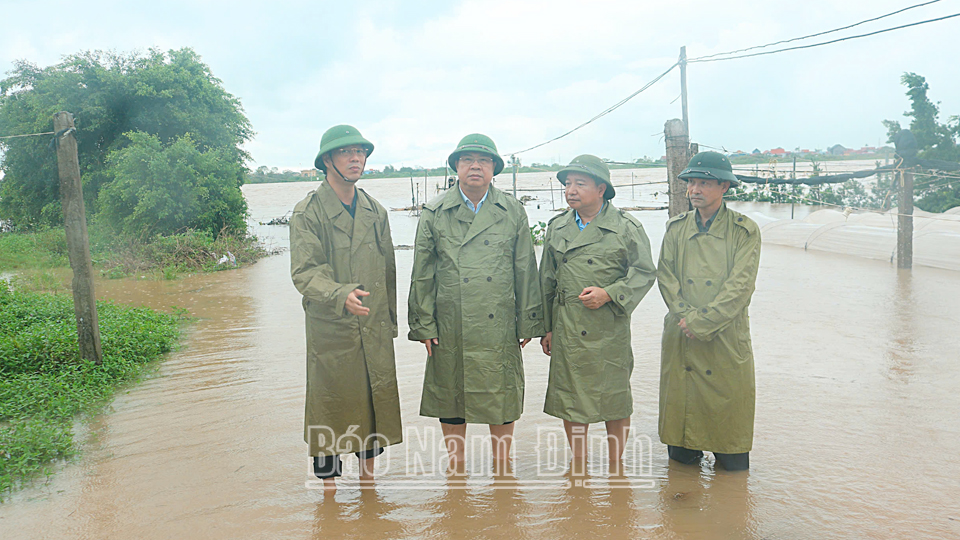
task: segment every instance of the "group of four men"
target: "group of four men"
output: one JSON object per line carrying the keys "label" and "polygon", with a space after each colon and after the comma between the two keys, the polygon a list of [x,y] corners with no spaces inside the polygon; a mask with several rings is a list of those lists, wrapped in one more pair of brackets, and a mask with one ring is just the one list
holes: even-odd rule
{"label": "group of four men", "polygon": [[[611,461],[621,459],[633,410],[630,378],[634,365],[629,317],[656,280],[668,309],[662,339],[659,432],[672,460],[696,464],[710,450],[720,465],[731,470],[747,469],[753,434],[754,375],[747,309],[754,288],[760,253],[760,230],[750,219],[724,206],[723,195],[737,180],[726,157],[709,151],[696,155],[682,174],[694,210],[674,217],[667,224],[658,267],[654,267],[647,235],[638,219],[612,205],[615,192],[606,163],[593,155],[581,155],[557,173],[570,208],[549,221],[539,269],[524,205],[490,184],[505,165],[490,137],[474,133],[463,138],[447,161],[457,174],[457,184],[423,206],[417,230],[408,305],[409,339],[424,343],[427,354],[420,414],[439,419],[453,469],[462,467],[467,423],[488,424],[496,461],[507,462],[515,423],[523,410],[524,380],[521,349],[536,336],[551,362],[544,412],[562,419],[574,458],[585,459],[587,425],[605,421]],[[356,185],[374,146],[353,127],[340,124],[325,133],[314,165],[326,173],[325,181],[296,206],[290,222],[291,273],[306,312],[307,380],[304,435],[316,474],[332,490],[340,473],[340,455],[356,453],[362,482],[373,481],[374,458],[402,438],[393,339],[398,336],[395,256],[386,209]]]}

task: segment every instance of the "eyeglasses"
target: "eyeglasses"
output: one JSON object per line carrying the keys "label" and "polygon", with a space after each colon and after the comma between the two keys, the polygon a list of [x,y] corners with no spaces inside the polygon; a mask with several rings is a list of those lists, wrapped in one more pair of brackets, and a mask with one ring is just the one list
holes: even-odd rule
{"label": "eyeglasses", "polygon": [[483,167],[489,167],[493,165],[493,159],[488,157],[477,157],[461,156],[459,158],[459,162],[467,166],[477,163]]}
{"label": "eyeglasses", "polygon": [[337,156],[346,156],[351,157],[356,156],[365,158],[368,154],[367,148],[361,147],[355,147],[353,148],[347,147],[335,149],[334,151]]}

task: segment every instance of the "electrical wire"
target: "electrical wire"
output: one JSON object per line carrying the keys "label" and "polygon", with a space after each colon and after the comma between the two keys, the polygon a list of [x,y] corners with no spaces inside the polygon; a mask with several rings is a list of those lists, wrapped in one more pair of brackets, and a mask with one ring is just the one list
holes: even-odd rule
{"label": "electrical wire", "polygon": [[960,13],[955,14],[884,29],[868,33],[845,37],[823,42],[807,45],[783,48],[775,50],[721,58],[706,58],[704,57],[687,60],[687,63],[699,63],[732,60],[752,57],[775,54],[788,51],[812,48],[844,41],[866,37],[888,32],[958,17]]}
{"label": "electrical wire", "polygon": [[741,49],[702,56],[687,61],[697,61],[705,59],[736,54],[749,51],[811,38],[849,29],[860,25],[879,20],[916,8],[921,7],[939,2],[939,0],[930,1],[906,7],[890,13],[869,19],[864,20],[853,24],[838,28],[794,38],[774,42],[762,45],[753,46]]}
{"label": "electrical wire", "polygon": [[0,140],[3,140],[17,138],[37,136],[56,134],[52,130],[51,132],[33,133],[29,134],[15,135],[4,136],[0,136]]}
{"label": "electrical wire", "polygon": [[675,68],[679,66],[679,62],[672,65],[664,72],[638,90],[585,122],[570,130],[558,136],[546,141],[528,148],[518,151],[506,153],[506,155],[518,155],[543,146],[563,138],[608,114],[620,107],[636,96],[649,88],[668,74]]}

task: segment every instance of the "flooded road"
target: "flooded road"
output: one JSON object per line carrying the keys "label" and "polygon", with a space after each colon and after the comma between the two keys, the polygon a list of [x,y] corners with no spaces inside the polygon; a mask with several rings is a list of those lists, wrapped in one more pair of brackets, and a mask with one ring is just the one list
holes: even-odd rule
{"label": "flooded road", "polygon": [[[609,478],[596,451],[584,486],[560,468],[544,469],[545,442],[560,433],[560,421],[542,413],[549,361],[534,343],[524,350],[526,382],[525,412],[516,429],[514,474],[492,479],[482,463],[472,464],[468,480],[451,484],[434,472],[441,456],[435,421],[417,416],[425,357],[421,344],[406,342],[405,303],[413,251],[397,250],[401,337],[396,340],[399,385],[406,441],[384,453],[376,491],[355,489],[355,459],[348,457],[341,489],[332,498],[304,486],[311,478],[302,435],[305,342],[299,296],[289,280],[289,254],[275,255],[247,268],[168,281],[130,279],[98,282],[98,295],[123,303],[184,307],[196,318],[180,351],[170,355],[147,380],[120,393],[106,413],[89,421],[81,460],[61,467],[48,483],[18,492],[0,506],[0,538],[128,539],[133,538],[444,538],[448,537],[734,539],[960,538],[960,421],[960,338],[960,273],[927,268],[902,273],[886,262],[765,244],[751,313],[757,378],[756,433],[750,472],[737,474],[669,463],[656,431],[660,333],[665,308],[655,287],[633,315],[634,376],[633,447],[627,460],[642,464],[629,479]],[[316,184],[244,185],[254,220],[265,220],[283,215]],[[362,181],[361,185],[388,208],[410,206],[410,179]],[[660,185],[620,188],[615,203],[623,207],[664,202]],[[416,216],[391,211],[394,242],[412,245]],[[666,211],[636,212],[657,251],[666,219]],[[548,190],[526,205],[532,222],[553,216]],[[742,211],[789,218],[790,206],[738,205]],[[267,244],[286,246],[286,227],[256,227]],[[550,184],[550,174],[521,175],[520,187],[530,190]],[[410,482],[410,454],[421,457],[424,471]],[[663,171],[634,171],[636,183],[661,178]],[[614,183],[630,183],[630,171],[615,171]],[[478,446],[472,454],[487,455],[488,447]],[[503,174],[498,187],[507,188],[510,178]],[[798,219],[811,209],[796,207]]]}

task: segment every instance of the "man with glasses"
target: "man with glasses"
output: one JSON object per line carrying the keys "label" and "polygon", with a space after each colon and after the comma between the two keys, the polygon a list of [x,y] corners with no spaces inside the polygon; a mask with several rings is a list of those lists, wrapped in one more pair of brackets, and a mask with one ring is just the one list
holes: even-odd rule
{"label": "man with glasses", "polygon": [[659,437],[668,447],[669,459],[686,464],[699,464],[705,451],[713,452],[718,465],[728,470],[745,470],[749,468],[749,452],[752,447],[755,404],[754,360],[751,343],[748,309],[755,287],[760,257],[761,239],[760,229],[751,219],[726,207],[723,197],[729,188],[739,184],[728,158],[716,152],[702,152],[694,156],[678,177],[687,182],[687,194],[695,210],[677,215],[667,222],[658,268],[659,289],[669,311],[664,321],[661,356]]}
{"label": "man with glasses", "polygon": [[340,454],[354,453],[359,458],[361,486],[372,483],[375,458],[385,447],[402,441],[393,341],[397,335],[396,290],[396,266],[387,212],[374,198],[355,186],[374,147],[353,126],[339,125],[325,131],[314,165],[325,173],[325,181],[295,207],[290,223],[291,276],[301,295],[306,318],[307,369],[304,437],[313,458],[314,474],[323,481],[325,489],[334,492],[341,469]]}
{"label": "man with glasses", "polygon": [[420,411],[423,416],[439,418],[453,472],[460,471],[464,461],[466,423],[488,424],[498,471],[503,471],[508,463],[515,420],[522,414],[524,386],[521,350],[532,338],[544,335],[542,302],[535,254],[526,213],[520,202],[490,185],[494,176],[505,166],[491,138],[476,133],[463,138],[447,162],[457,172],[458,184],[424,206],[417,230],[409,303],[409,340],[423,342],[428,353]]}

